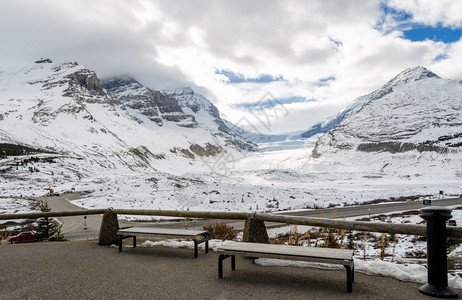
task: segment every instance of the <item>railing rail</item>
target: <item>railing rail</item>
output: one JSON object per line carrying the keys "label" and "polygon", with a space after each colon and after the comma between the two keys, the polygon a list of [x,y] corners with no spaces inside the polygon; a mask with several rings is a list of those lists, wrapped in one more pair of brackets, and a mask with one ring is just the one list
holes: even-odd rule
{"label": "railing rail", "polygon": [[12,214],[0,214],[0,220],[8,220],[29,219],[36,219],[44,217],[60,217],[73,216],[86,215],[103,214],[108,209],[89,209],[91,210],[68,211],[45,212],[18,213]]}
{"label": "railing rail", "polygon": [[[313,217],[293,216],[276,214],[260,213],[238,212],[195,211],[167,210],[120,209],[111,209],[115,214],[122,215],[168,216],[169,217],[194,218],[231,220],[244,220],[253,217],[259,220],[280,223],[312,226],[361,231],[425,236],[426,234],[426,226],[415,224],[402,224],[378,222],[354,221]],[[87,215],[102,214],[108,209],[88,209],[90,210],[72,211],[44,212],[30,213],[8,214],[0,215],[0,220],[31,219],[36,219],[44,217],[61,217]],[[447,237],[462,238],[462,227],[454,227],[450,226],[446,228]]]}

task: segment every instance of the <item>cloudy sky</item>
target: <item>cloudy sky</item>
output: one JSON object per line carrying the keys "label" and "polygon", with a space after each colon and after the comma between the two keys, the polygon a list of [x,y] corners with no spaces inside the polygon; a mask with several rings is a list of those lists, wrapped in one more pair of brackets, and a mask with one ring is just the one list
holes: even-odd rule
{"label": "cloudy sky", "polygon": [[271,0],[202,1],[80,0],[43,0],[39,1],[3,0],[0,12],[0,70],[17,70],[41,57],[51,58],[54,62],[75,61],[95,71],[102,78],[120,74],[131,75],[147,86],[161,90],[189,86],[203,94],[219,108],[222,115],[231,121],[264,133],[278,133],[300,130],[337,113],[359,96],[369,93],[405,69],[421,65],[446,78],[462,80],[462,1],[442,0],[414,0],[410,1],[388,0],[275,1]]}

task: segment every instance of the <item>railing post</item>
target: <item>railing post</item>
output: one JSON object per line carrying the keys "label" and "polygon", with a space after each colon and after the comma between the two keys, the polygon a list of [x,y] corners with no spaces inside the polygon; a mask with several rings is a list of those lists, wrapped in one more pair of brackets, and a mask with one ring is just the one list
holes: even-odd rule
{"label": "railing post", "polygon": [[269,243],[269,239],[264,221],[260,220],[254,217],[249,217],[251,218],[246,219],[244,228],[243,237],[243,241],[245,242],[264,243]]}
{"label": "railing post", "polygon": [[115,244],[119,243],[119,239],[117,234],[119,227],[117,216],[110,208],[103,214],[99,235],[99,245],[108,245]]}
{"label": "railing post", "polygon": [[458,298],[458,293],[448,286],[447,262],[446,231],[446,221],[452,217],[451,213],[451,209],[440,207],[428,207],[421,210],[420,216],[427,221],[426,231],[427,241],[427,265],[428,283],[419,288],[420,292],[426,295],[441,298]]}

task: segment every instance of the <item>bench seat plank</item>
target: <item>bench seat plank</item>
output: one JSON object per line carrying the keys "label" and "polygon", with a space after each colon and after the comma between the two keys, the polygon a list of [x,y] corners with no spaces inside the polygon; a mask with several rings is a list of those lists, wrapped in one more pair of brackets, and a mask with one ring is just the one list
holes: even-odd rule
{"label": "bench seat plank", "polygon": [[197,230],[175,229],[158,228],[146,227],[131,227],[133,228],[120,229],[117,233],[117,235],[127,235],[132,234],[143,235],[141,234],[155,235],[164,236],[162,235],[174,236],[195,237],[199,235],[203,235],[209,233],[204,230]]}
{"label": "bench seat plank", "polygon": [[221,246],[216,250],[219,252],[226,252],[230,254],[235,251],[236,253],[242,252],[244,256],[250,253],[257,255],[271,255],[271,254],[283,256],[290,256],[304,258],[310,257],[311,258],[344,260],[347,261],[351,261],[353,256],[353,250],[328,248],[308,247],[301,247],[284,245],[270,244],[264,244],[240,242],[238,243],[231,243]]}

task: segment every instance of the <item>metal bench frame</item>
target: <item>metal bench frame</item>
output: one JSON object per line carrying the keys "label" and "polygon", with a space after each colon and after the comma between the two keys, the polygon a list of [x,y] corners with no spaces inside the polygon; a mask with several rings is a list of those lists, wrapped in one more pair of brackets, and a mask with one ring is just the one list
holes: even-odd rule
{"label": "metal bench frame", "polygon": [[218,274],[219,278],[223,278],[223,260],[231,256],[231,269],[235,271],[235,255],[256,258],[269,258],[306,261],[331,264],[339,264],[344,266],[346,270],[347,288],[347,293],[352,293],[352,284],[354,281],[354,271],[353,250],[309,247],[303,247],[282,245],[270,244],[262,244],[240,242],[222,246],[217,249],[217,253],[219,254],[218,263]]}
{"label": "metal bench frame", "polygon": [[122,250],[122,243],[123,239],[129,238],[133,238],[133,247],[136,247],[136,237],[139,236],[152,237],[168,239],[191,239],[194,243],[194,257],[197,258],[198,256],[198,245],[205,242],[205,253],[208,253],[209,247],[209,231],[199,230],[167,229],[162,228],[142,227],[131,227],[133,228],[120,229],[117,233],[119,240],[119,252],[123,251]]}

